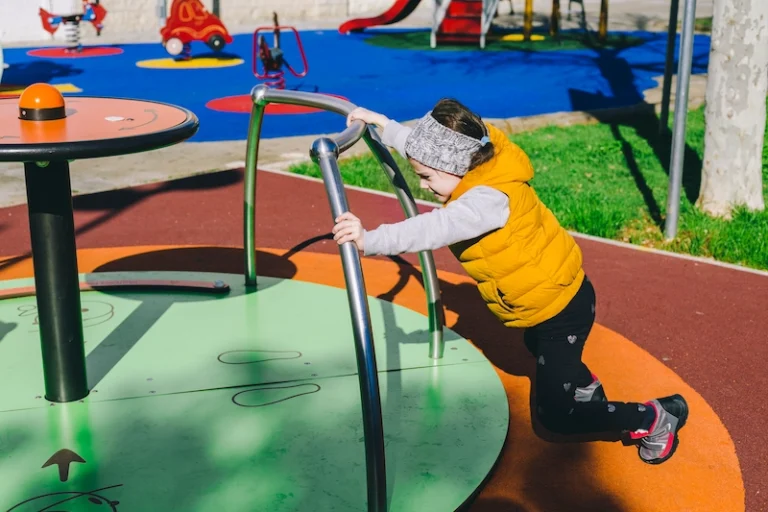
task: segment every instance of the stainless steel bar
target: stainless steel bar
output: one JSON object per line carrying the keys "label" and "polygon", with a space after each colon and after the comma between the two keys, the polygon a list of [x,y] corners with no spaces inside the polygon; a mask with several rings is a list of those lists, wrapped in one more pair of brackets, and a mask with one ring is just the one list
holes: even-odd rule
{"label": "stainless steel bar", "polygon": [[668,128],[669,114],[669,108],[671,92],[671,80],[672,76],[675,51],[675,41],[677,33],[677,24],[679,8],[679,0],[671,0],[666,53],[661,105],[661,109],[659,121],[659,134],[665,134]]}
{"label": "stainless steel bar", "polygon": [[665,230],[665,236],[667,240],[674,239],[677,233],[680,197],[684,160],[685,139],[688,108],[688,95],[691,70],[695,19],[696,0],[685,0],[680,53],[678,68],[673,136],[670,162],[668,203]]}
{"label": "stainless steel bar", "polygon": [[367,128],[367,125],[362,121],[356,120],[349,127],[339,134],[332,138],[337,145],[341,154],[353,146],[361,139]]}
{"label": "stainless steel bar", "polygon": [[[368,512],[385,512],[387,507],[385,454],[383,424],[377,368],[367,296],[359,254],[354,242],[348,242],[341,245],[340,249],[350,309],[356,352],[362,408],[367,475],[368,505]],[[348,205],[338,167],[339,146],[331,138],[320,138],[313,143],[310,154],[313,160],[321,169],[333,220],[348,210]]]}
{"label": "stainless steel bar", "polygon": [[[272,103],[302,105],[337,113],[345,117],[357,106],[347,101],[331,96],[300,91],[289,91],[277,89],[271,89],[263,85],[258,85],[252,89],[252,97],[255,103]],[[339,148],[340,154],[350,148],[361,138],[366,127],[363,121],[352,125],[339,134],[332,138]]]}
{"label": "stainless steel bar", "polygon": [[[444,354],[444,340],[443,335],[444,313],[440,296],[440,291],[433,254],[429,251],[421,251],[419,255],[425,291],[427,296],[427,305],[430,336],[429,345],[429,356],[434,359],[441,359]],[[368,129],[363,136],[364,140],[373,154],[377,159],[393,187],[406,217],[412,217],[418,215],[418,210],[413,196],[404,178],[391,154],[381,141],[373,129]]]}
{"label": "stainless steel bar", "polygon": [[260,136],[266,104],[262,101],[254,102],[250,122],[247,142],[244,183],[244,223],[245,281],[246,286],[256,286],[257,280],[255,234],[256,190],[256,177]]}
{"label": "stainless steel bar", "polygon": [[[256,174],[260,133],[263,122],[264,109],[268,103],[294,104],[308,106],[334,112],[346,117],[355,107],[353,103],[337,98],[320,94],[297,91],[290,91],[271,89],[263,85],[257,85],[252,90],[251,94],[254,105],[249,131],[246,164],[244,214],[244,240],[246,265],[245,276],[247,285],[255,285],[257,279],[255,257],[255,214]],[[350,148],[362,137],[380,163],[385,173],[392,184],[406,216],[410,217],[418,214],[415,201],[395,161],[390,153],[372,129],[367,129],[363,123],[354,123],[334,138],[340,153]],[[429,356],[434,359],[442,359],[444,352],[443,329],[444,317],[434,259],[431,251],[423,251],[419,255],[427,301],[428,320],[430,333]]]}
{"label": "stainless steel bar", "polygon": [[257,85],[252,89],[251,96],[255,103],[258,102],[288,104],[307,106],[337,113],[346,117],[356,106],[350,102],[336,97],[323,94],[313,93],[301,91],[293,91],[276,89],[272,89],[264,85]]}

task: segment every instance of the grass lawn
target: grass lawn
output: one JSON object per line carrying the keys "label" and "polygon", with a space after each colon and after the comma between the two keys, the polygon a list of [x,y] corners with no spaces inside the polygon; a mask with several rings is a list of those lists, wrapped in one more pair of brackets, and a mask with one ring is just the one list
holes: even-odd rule
{"label": "grass lawn", "polygon": [[[604,44],[598,43],[596,34],[588,33],[581,30],[562,31],[557,37],[552,37],[548,33],[534,32],[535,36],[544,40],[528,41],[506,40],[501,39],[507,32],[489,33],[485,51],[551,51],[574,50],[591,48],[624,49],[640,45],[647,42],[643,39],[625,34],[609,34]],[[376,46],[399,49],[421,49],[433,51],[477,50],[477,45],[459,44],[441,44],[435,49],[430,49],[430,31],[414,31],[405,33],[382,33],[373,35],[365,39],[366,43]],[[521,31],[509,32],[509,34],[521,35]]]}
{"label": "grass lawn", "polygon": [[[603,124],[566,127],[548,127],[510,136],[531,157],[536,173],[532,183],[539,195],[566,228],[583,233],[661,249],[701,256],[760,269],[768,269],[768,211],[759,212],[737,211],[731,221],[713,218],[702,213],[693,206],[699,191],[704,132],[704,115],[702,108],[689,114],[684,176],[678,237],[669,243],[663,239],[663,225],[667,201],[668,176],[665,170],[670,154],[670,138],[657,136],[657,119],[654,115],[640,116],[625,124]],[[340,168],[346,184],[391,192],[389,183],[373,157],[365,156],[341,160]],[[431,196],[418,189],[417,180],[408,163],[396,155],[410,187],[419,199],[434,200]],[[312,162],[292,167],[293,172],[319,177],[319,171]],[[765,146],[763,171],[764,193],[768,204],[768,145]]]}
{"label": "grass lawn", "polygon": [[[697,18],[695,20],[694,28],[696,31],[708,33],[712,31],[712,17],[703,17]],[[678,29],[681,29],[682,25],[681,23],[678,23]]]}
{"label": "grass lawn", "polygon": [[711,32],[712,26],[712,17],[706,17],[704,18],[697,18],[695,21],[695,29],[699,31],[706,32]]}

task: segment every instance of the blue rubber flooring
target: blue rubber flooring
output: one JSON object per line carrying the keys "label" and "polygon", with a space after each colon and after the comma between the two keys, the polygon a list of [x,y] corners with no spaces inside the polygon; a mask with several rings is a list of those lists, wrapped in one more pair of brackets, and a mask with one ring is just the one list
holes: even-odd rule
{"label": "blue rubber flooring", "polygon": [[[631,32],[631,36],[643,38],[643,44],[619,50],[518,51],[448,50],[437,51],[385,48],[365,42],[376,31],[344,36],[333,30],[299,32],[309,63],[309,74],[300,80],[286,72],[287,88],[340,95],[359,105],[383,112],[393,119],[404,120],[421,117],[440,97],[456,97],[482,116],[499,118],[632,105],[642,100],[642,91],[655,86],[652,77],[663,74],[667,33]],[[6,49],[5,59],[10,65],[3,75],[3,84],[27,85],[35,82],[70,83],[83,90],[82,95],[129,97],[168,102],[188,108],[200,118],[201,126],[193,141],[241,140],[246,138],[249,115],[214,111],[205,106],[211,99],[247,94],[259,81],[252,72],[252,34],[240,34],[224,50],[225,55],[241,57],[245,62],[235,67],[199,69],[149,69],[136,66],[139,61],[169,57],[160,43],[118,45],[125,51],[118,56],[71,59],[53,59],[27,56],[28,48]],[[344,122],[338,114],[314,113],[299,115],[271,115],[266,118],[262,133],[265,138],[335,132],[344,129]],[[693,73],[707,72],[710,37],[697,35],[694,41]],[[300,70],[301,62],[291,33],[285,33],[281,40],[287,59]],[[202,43],[193,43],[192,55],[198,56],[210,52]]]}

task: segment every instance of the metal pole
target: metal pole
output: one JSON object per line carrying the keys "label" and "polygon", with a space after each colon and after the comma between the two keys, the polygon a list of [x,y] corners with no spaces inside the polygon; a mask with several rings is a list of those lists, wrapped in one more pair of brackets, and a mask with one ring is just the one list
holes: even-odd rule
{"label": "metal pole", "polygon": [[676,91],[674,125],[670,162],[669,189],[665,234],[667,240],[675,239],[677,232],[679,213],[679,206],[683,172],[686,126],[688,106],[688,97],[691,68],[696,4],[696,0],[685,0],[684,9],[680,54],[678,66],[678,78]]}
{"label": "metal pole", "polygon": [[69,168],[67,161],[49,162],[45,169],[33,162],[25,162],[25,172],[34,274],[45,385],[45,399],[54,402],[70,402],[85,398],[88,393],[80,296]]}
{"label": "metal pole", "polygon": [[[436,273],[436,267],[432,251],[422,251],[419,255],[427,301],[430,336],[429,347],[429,356],[434,359],[441,359],[444,354],[444,341],[443,336],[444,314],[440,294],[439,283]],[[392,155],[378,139],[376,132],[371,129],[367,129],[363,137],[370,150],[379,162],[395,191],[406,217],[414,217],[419,213],[414,199]]]}
{"label": "metal pole", "polygon": [[221,17],[220,10],[220,0],[213,0],[212,7],[212,12],[215,16],[220,18]]}
{"label": "metal pole", "polygon": [[[271,102],[309,106],[346,115],[354,109],[354,105],[343,100],[315,93],[271,89],[264,84],[253,87],[251,94],[254,105],[251,116],[247,147],[244,192],[244,220],[245,280],[247,285],[255,285],[257,280],[256,270],[255,227],[256,175],[258,162],[259,142],[264,112],[267,104]],[[440,296],[440,290],[432,251],[422,251],[419,255],[427,301],[427,308],[430,334],[429,349],[429,358],[440,359],[444,354],[444,343],[443,336],[444,314]],[[375,131],[366,128],[361,124],[362,137],[379,162],[393,187],[407,218],[419,214],[415,201],[395,161],[387,148],[381,143]],[[360,135],[355,127],[352,131],[346,130],[335,140],[340,152],[346,151],[356,143]]]}
{"label": "metal pole", "polygon": [[158,17],[162,25],[164,25],[167,19],[168,9],[167,4],[167,0],[157,0],[156,8]]}
{"label": "metal pole", "polygon": [[550,36],[554,37],[558,36],[560,32],[560,21],[561,17],[560,6],[560,0],[552,0],[552,10],[550,26]]}
{"label": "metal pole", "polygon": [[670,96],[671,94],[671,79],[673,71],[673,67],[675,51],[675,43],[677,32],[677,24],[679,8],[679,0],[671,0],[669,23],[666,53],[665,66],[659,125],[659,134],[665,134],[668,128]]}
{"label": "metal pole", "polygon": [[599,20],[599,40],[601,43],[605,43],[607,39],[608,25],[608,0],[601,0],[601,6]]}
{"label": "metal pole", "polygon": [[[376,361],[368,303],[359,254],[354,242],[347,242],[340,247],[350,309],[356,352],[362,407],[367,474],[368,512],[385,512],[387,507],[385,454],[382,411]],[[320,138],[313,143],[310,154],[313,160],[321,169],[333,219],[349,210],[337,163],[339,147],[331,138]]]}
{"label": "metal pole", "polygon": [[525,41],[530,41],[531,37],[533,22],[533,0],[525,0],[524,13],[524,19],[523,32]]}
{"label": "metal pole", "polygon": [[245,283],[248,287],[257,285],[256,251],[255,234],[256,188],[259,142],[265,107],[263,93],[253,97],[254,103],[251,116],[247,142],[244,183],[244,223]]}

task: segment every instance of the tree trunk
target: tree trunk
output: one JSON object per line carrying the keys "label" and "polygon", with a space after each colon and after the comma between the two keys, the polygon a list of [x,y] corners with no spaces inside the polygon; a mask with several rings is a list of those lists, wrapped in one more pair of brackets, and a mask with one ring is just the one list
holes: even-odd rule
{"label": "tree trunk", "polygon": [[704,211],[713,215],[729,217],[734,206],[744,205],[750,209],[761,210],[765,208],[762,187],[762,156],[765,132],[766,110],[766,95],[768,91],[768,0],[714,0],[714,8],[706,96],[706,127],[701,187],[697,205]]}

